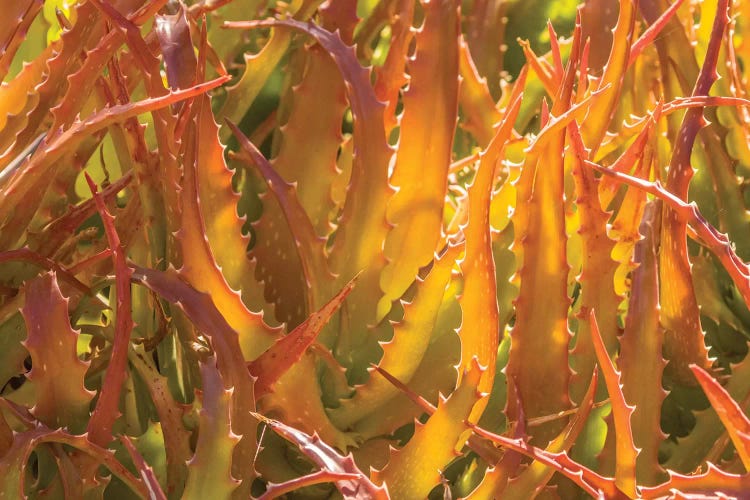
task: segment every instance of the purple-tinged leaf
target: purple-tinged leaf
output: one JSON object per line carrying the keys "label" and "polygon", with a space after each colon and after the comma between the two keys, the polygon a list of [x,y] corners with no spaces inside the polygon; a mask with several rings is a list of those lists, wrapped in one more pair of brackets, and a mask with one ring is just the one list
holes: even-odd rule
{"label": "purple-tinged leaf", "polygon": [[256,378],[255,385],[255,397],[259,398],[271,391],[274,383],[301,358],[333,315],[340,307],[355,285],[356,281],[356,276],[327,303],[318,311],[314,313],[291,332],[278,340],[265,352],[258,358],[248,365],[249,372]]}
{"label": "purple-tinged leaf", "polygon": [[[674,210],[666,209],[663,213],[660,260],[660,288],[661,322],[665,329],[664,355],[670,361],[666,371],[684,384],[695,384],[688,366],[694,362],[707,369],[710,365],[700,322],[700,314],[694,290],[687,247],[687,224]],[[687,200],[689,185],[694,173],[691,161],[691,153],[698,133],[706,124],[702,108],[691,108],[684,115],[670,162],[666,185],[667,190],[682,200]],[[707,96],[717,76],[716,68],[722,41],[728,20],[729,0],[719,0],[708,48],[692,94],[694,96]]]}
{"label": "purple-tinged leaf", "polygon": [[50,428],[67,428],[79,431],[84,430],[89,414],[89,406],[94,394],[86,389],[84,382],[89,363],[79,360],[76,350],[79,332],[74,331],[69,323],[68,299],[62,296],[55,273],[46,273],[25,284],[25,304],[22,310],[27,330],[27,339],[23,344],[31,355],[32,370],[26,375],[36,392],[35,404],[31,411],[35,417]]}
{"label": "purple-tinged leaf", "polygon": [[170,88],[175,89],[187,88],[193,85],[195,81],[197,67],[193,45],[190,33],[190,25],[186,15],[185,8],[182,3],[178,3],[177,13],[158,15],[154,18],[154,29],[160,44],[166,68],[167,78]]}
{"label": "purple-tinged leaf", "polygon": [[[472,491],[467,500],[491,497],[495,498],[500,496],[504,497],[507,493],[506,488],[510,479],[519,475],[519,469],[523,455],[514,451],[509,451],[504,453],[500,459],[487,461],[490,466],[476,489]],[[527,420],[523,411],[523,405],[515,385],[513,378],[507,378],[507,398],[514,398],[517,411],[517,421],[508,423],[507,434],[512,433],[514,439],[522,439],[526,436]],[[472,434],[469,443],[478,441],[477,436]]]}
{"label": "purple-tinged leaf", "polygon": [[0,458],[0,494],[10,498],[25,498],[24,485],[26,478],[26,467],[31,454],[36,447],[45,443],[60,443],[71,447],[81,452],[86,457],[91,459],[98,465],[103,465],[138,495],[144,498],[149,498],[148,487],[115,458],[114,453],[91,442],[85,435],[81,436],[73,435],[61,430],[52,430],[42,425],[38,425],[34,428],[15,434],[13,444],[6,454]]}
{"label": "purple-tinged leaf", "polygon": [[473,424],[468,425],[477,435],[490,440],[503,447],[519,452],[552,468],[557,472],[562,474],[584,490],[588,494],[595,498],[606,498],[615,500],[622,500],[630,498],[619,490],[613,478],[603,477],[590,469],[574,461],[564,452],[549,452],[533,446],[520,439],[511,439],[485,430]]}
{"label": "purple-tinged leaf", "polygon": [[259,414],[254,414],[255,417],[269,426],[278,434],[298,447],[303,454],[319,467],[326,471],[336,474],[352,474],[356,479],[344,479],[336,481],[336,485],[345,499],[350,500],[365,498],[376,500],[386,500],[390,498],[386,487],[376,485],[363,473],[357,467],[351,455],[343,456],[324,442],[316,435],[309,435],[301,431],[275,420],[269,419]]}
{"label": "purple-tinged leaf", "polygon": [[318,484],[332,482],[357,480],[360,477],[355,474],[333,472],[326,470],[323,470],[289,480],[282,483],[268,483],[266,486],[266,491],[255,500],[270,500],[281,497],[285,494],[301,488]]}
{"label": "purple-tinged leaf", "polygon": [[[598,370],[594,367],[588,389],[584,395],[580,405],[566,427],[555,439],[551,441],[546,451],[551,452],[567,452],[576,442],[585,426],[594,406],[594,399],[596,392],[598,380]],[[554,473],[554,469],[536,461],[517,476],[512,479],[503,493],[503,498],[523,500],[538,495],[550,480]]]}
{"label": "purple-tinged leaf", "polygon": [[388,172],[393,152],[387,141],[383,124],[385,105],[377,99],[370,83],[370,71],[362,66],[357,59],[353,48],[344,44],[338,34],[332,33],[312,23],[304,23],[291,19],[278,20],[270,19],[261,21],[225,23],[224,27],[238,29],[253,29],[265,27],[286,28],[301,32],[313,37],[334,59],[347,86],[347,94],[353,115],[354,161],[348,192],[357,196],[347,196],[343,207],[336,238],[330,253],[331,270],[339,277],[334,286],[343,286],[345,280],[363,270],[358,286],[352,293],[348,302],[347,315],[360,318],[353,326],[351,343],[357,346],[370,340],[366,326],[375,324],[376,308],[371,298],[379,289],[379,276],[386,263],[382,248],[389,228],[386,218],[386,205],[393,192],[387,181]]}
{"label": "purple-tinged leaf", "polygon": [[126,255],[114,225],[114,219],[108,211],[93,181],[87,174],[86,179],[89,185],[105,230],[114,263],[116,304],[115,311],[115,332],[110,359],[96,406],[88,423],[87,429],[90,441],[105,448],[112,439],[112,427],[119,414],[119,405],[121,389],[127,375],[127,357],[131,332],[133,328],[130,281],[133,270],[126,264]]}
{"label": "purple-tinged leaf", "polygon": [[259,151],[239,129],[234,123],[228,122],[229,126],[240,143],[243,153],[235,156],[258,169],[266,182],[270,191],[280,206],[293,237],[307,285],[307,304],[309,311],[318,303],[322,303],[323,297],[318,296],[322,290],[327,289],[332,277],[328,268],[325,247],[326,239],[318,236],[297,195],[295,185],[289,183],[284,180]]}
{"label": "purple-tinged leaf", "polygon": [[232,388],[225,389],[225,384],[217,367],[215,358],[211,357],[200,363],[202,379],[201,399],[202,405],[200,412],[199,434],[194,455],[188,463],[188,476],[183,498],[230,498],[240,482],[232,476],[232,462],[233,450],[241,438],[232,432]]}
{"label": "purple-tinged leaf", "polygon": [[214,304],[210,295],[195,289],[173,270],[165,272],[142,268],[135,266],[133,276],[134,280],[148,287],[166,300],[179,306],[194,324],[210,341],[216,356],[217,363],[225,388],[233,388],[232,397],[232,431],[242,438],[234,450],[232,475],[243,479],[242,488],[248,491],[255,474],[254,467],[254,458],[256,454],[256,421],[249,416],[255,409],[255,399],[253,389],[253,381],[246,367],[238,333],[229,324]]}
{"label": "purple-tinged leaf", "polygon": [[121,436],[120,440],[126,449],[137,469],[142,479],[148,490],[149,500],[167,500],[166,496],[162,490],[153,470],[144,459],[127,436]]}
{"label": "purple-tinged leaf", "polygon": [[659,446],[666,436],[661,430],[661,409],[666,393],[662,386],[662,378],[665,362],[662,356],[663,330],[659,323],[658,244],[660,231],[661,211],[657,203],[647,204],[640,228],[641,240],[636,243],[633,261],[636,266],[632,273],[632,283],[624,332],[620,339],[620,352],[617,364],[621,371],[622,394],[635,408],[631,418],[634,443],[640,450],[636,463],[637,477],[640,484],[654,484],[663,473],[658,458]]}

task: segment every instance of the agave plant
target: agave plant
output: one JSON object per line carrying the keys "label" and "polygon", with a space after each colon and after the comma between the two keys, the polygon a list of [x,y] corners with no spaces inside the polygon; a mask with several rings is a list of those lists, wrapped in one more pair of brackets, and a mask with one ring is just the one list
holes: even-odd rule
{"label": "agave plant", "polygon": [[721,498],[746,496],[750,488],[750,363],[746,359],[750,334],[750,221],[744,178],[750,174],[750,25],[750,2],[628,0],[587,2],[406,0],[265,2],[258,0],[14,0],[0,23],[0,375],[0,488],[6,497],[63,498],[471,498]]}

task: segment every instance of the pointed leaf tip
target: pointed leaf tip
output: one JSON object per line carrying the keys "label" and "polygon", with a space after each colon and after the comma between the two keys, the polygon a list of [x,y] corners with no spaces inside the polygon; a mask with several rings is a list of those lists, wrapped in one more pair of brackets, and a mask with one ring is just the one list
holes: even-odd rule
{"label": "pointed leaf tip", "polygon": [[733,400],[729,394],[707,371],[692,363],[690,368],[709,399],[709,401],[727,430],[730,437],[746,470],[750,470],[750,420],[743,412],[738,404]]}

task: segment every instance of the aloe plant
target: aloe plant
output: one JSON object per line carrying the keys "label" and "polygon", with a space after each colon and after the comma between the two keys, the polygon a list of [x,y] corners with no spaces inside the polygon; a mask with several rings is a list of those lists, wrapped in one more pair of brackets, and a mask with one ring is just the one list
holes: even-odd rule
{"label": "aloe plant", "polygon": [[529,498],[541,496],[616,498],[743,497],[750,488],[750,363],[746,360],[750,330],[750,219],[744,181],[750,172],[748,93],[750,3],[636,0],[561,3],[427,0],[268,2],[252,0],[16,0],[0,22],[0,373],[0,489],[6,497],[107,498]]}

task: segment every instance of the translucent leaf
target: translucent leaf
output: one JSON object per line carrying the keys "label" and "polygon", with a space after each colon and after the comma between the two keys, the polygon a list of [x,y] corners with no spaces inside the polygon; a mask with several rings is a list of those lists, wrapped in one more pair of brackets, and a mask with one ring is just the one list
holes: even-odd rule
{"label": "translucent leaf", "polygon": [[416,34],[416,54],[409,64],[410,77],[409,86],[403,96],[404,111],[400,120],[399,146],[394,167],[389,182],[396,191],[388,202],[387,220],[393,227],[386,238],[384,250],[388,262],[380,277],[380,286],[384,293],[378,305],[377,321],[387,315],[393,301],[401,297],[416,276],[419,269],[431,260],[441,234],[444,200],[447,193],[447,181],[457,117],[458,95],[458,45],[459,21],[455,5],[449,1],[432,0],[424,5],[425,17],[423,26]]}
{"label": "translucent leaf", "polygon": [[[373,473],[374,482],[387,486],[389,494],[394,498],[425,498],[434,486],[440,483],[440,473],[456,455],[457,450],[461,448],[467,436],[467,420],[473,408],[481,397],[478,388],[483,371],[475,359],[462,377],[462,381],[448,399],[441,398],[436,411],[425,424],[418,423],[414,435],[403,448],[393,451],[390,460],[384,469]],[[441,436],[441,439],[434,439],[434,436]]]}

